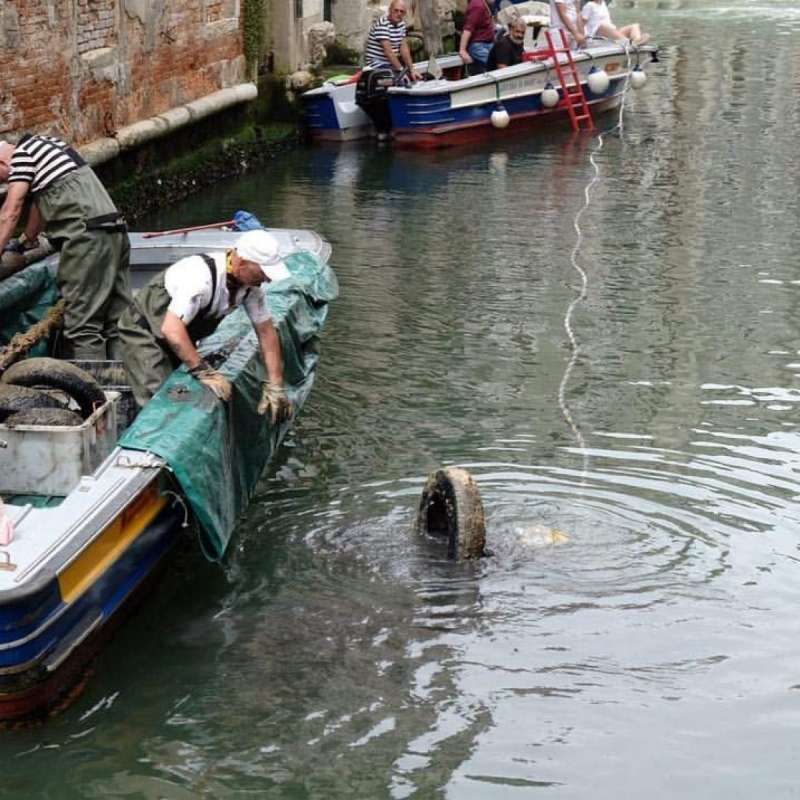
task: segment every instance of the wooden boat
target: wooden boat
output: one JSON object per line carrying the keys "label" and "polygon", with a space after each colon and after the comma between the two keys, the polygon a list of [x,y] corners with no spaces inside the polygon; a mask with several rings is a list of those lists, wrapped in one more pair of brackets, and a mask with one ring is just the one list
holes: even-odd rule
{"label": "wooden boat", "polygon": [[[387,92],[392,138],[397,147],[435,148],[523,134],[533,125],[564,126],[570,123],[565,91],[573,92],[576,81],[567,73],[563,85],[557,75],[556,58],[563,70],[568,61],[562,53],[556,56],[546,49],[526,51],[526,60],[519,64],[469,77],[451,61],[458,56],[438,60],[442,77],[433,77],[429,65],[418,65],[418,71],[424,72],[425,80],[411,84],[392,86]],[[593,40],[590,47],[572,53],[579,81],[592,116],[618,107],[628,86],[638,87],[643,81],[646,63],[657,60],[657,47],[648,44],[634,51],[606,40]],[[309,121],[310,131],[319,138],[340,139],[363,138],[374,133],[365,114],[355,103],[355,84],[319,88],[303,96],[308,108],[320,108],[323,96],[327,105],[326,113],[319,112],[320,123]],[[500,108],[508,114],[507,124],[497,128],[492,116]],[[543,91],[554,88],[558,93],[553,106],[548,106],[543,100]],[[590,75],[601,72],[609,78],[601,90],[591,88],[597,83]],[[340,111],[344,102],[349,113]],[[352,123],[359,111],[358,124]]]}
{"label": "wooden boat", "polygon": [[[77,426],[0,425],[0,491],[7,520],[14,525],[13,539],[0,547],[0,721],[33,716],[53,706],[74,685],[88,661],[130,605],[156,575],[187,521],[195,522],[205,553],[212,559],[221,558],[236,521],[290,423],[274,428],[254,411],[254,389],[259,383],[260,353],[249,322],[241,309],[228,316],[214,335],[203,341],[199,349],[234,383],[234,399],[225,407],[179,368],[127,429],[123,403],[127,387],[120,383],[119,363],[95,362],[98,374],[114,374],[114,388],[105,389],[105,402]],[[312,231],[270,230],[293,277],[271,286],[267,297],[284,346],[287,388],[299,409],[312,387],[317,360],[317,337],[326,318],[328,301],[336,295],[336,279],[327,264],[331,246]],[[155,237],[131,235],[133,281],[136,286],[183,255],[232,248],[240,232],[206,231]],[[6,321],[24,305],[33,311],[51,289],[58,256],[53,256],[0,283],[0,317]],[[247,447],[233,447],[232,440],[249,443]]]}

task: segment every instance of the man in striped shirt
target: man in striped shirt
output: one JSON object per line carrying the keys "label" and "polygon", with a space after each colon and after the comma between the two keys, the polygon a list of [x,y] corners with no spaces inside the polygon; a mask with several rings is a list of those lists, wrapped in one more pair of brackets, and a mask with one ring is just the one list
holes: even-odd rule
{"label": "man in striped shirt", "polygon": [[406,37],[407,27],[405,21],[407,10],[404,0],[391,0],[387,14],[380,17],[373,23],[369,31],[365,53],[365,63],[367,68],[373,68],[388,67],[397,72],[401,71],[405,65],[408,69],[411,80],[420,80],[421,76],[414,70],[413,62]]}
{"label": "man in striped shirt", "polygon": [[130,246],[124,221],[99,179],[78,152],[61,140],[53,137],[27,134],[15,145],[0,140],[0,181],[8,181],[8,191],[0,212],[0,253],[5,248],[12,236],[28,200],[30,204],[23,239],[34,240],[43,231],[60,253],[57,281],[62,296],[66,302],[64,321],[64,355],[70,358],[92,360],[116,359],[120,357],[117,322],[122,312],[132,301],[128,267]]}

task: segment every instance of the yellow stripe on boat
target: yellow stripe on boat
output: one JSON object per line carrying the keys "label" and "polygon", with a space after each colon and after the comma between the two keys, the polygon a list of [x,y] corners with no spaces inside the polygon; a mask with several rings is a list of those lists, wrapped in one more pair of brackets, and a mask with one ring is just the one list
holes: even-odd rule
{"label": "yellow stripe on boat", "polygon": [[167,502],[165,497],[159,494],[158,487],[153,483],[104,530],[102,534],[88,547],[60,574],[58,579],[62,600],[68,603],[73,602],[85,592],[138,536],[155,517]]}

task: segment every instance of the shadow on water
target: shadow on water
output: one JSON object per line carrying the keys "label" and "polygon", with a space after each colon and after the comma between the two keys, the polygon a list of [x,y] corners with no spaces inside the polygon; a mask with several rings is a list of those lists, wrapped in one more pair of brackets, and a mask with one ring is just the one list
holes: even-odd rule
{"label": "shadow on water", "polygon": [[[331,240],[342,291],[326,328],[319,374],[312,396],[245,517],[222,570],[186,550],[143,609],[104,652],[83,698],[46,727],[5,736],[2,747],[7,796],[110,797],[527,797],[541,787],[561,798],[616,795],[674,797],[788,796],[795,788],[793,734],[797,726],[798,394],[797,169],[797,107],[777,99],[791,95],[792,40],[800,21],[787,4],[777,14],[753,2],[640,4],[611,8],[616,21],[642,20],[665,48],[645,90],[628,99],[623,136],[609,135],[596,159],[601,174],[581,223],[585,241],[577,257],[589,280],[572,322],[581,350],[564,392],[586,446],[580,448],[558,405],[558,389],[571,353],[563,318],[580,285],[569,257],[596,140],[555,133],[505,145],[419,155],[371,146],[307,149],[146,222],[152,228],[205,223],[245,206],[272,225],[314,228]],[[493,558],[471,565],[455,565],[411,530],[425,475],[443,463],[470,468],[482,491]],[[556,542],[541,533],[552,528],[566,534]]]}

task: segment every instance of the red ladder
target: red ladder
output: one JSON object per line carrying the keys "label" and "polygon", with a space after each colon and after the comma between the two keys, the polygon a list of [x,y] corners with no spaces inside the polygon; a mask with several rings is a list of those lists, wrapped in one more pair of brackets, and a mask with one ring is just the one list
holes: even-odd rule
{"label": "red ladder", "polygon": [[[590,109],[581,85],[580,76],[575,65],[564,29],[558,29],[562,45],[559,49],[555,45],[550,31],[546,29],[545,33],[556,72],[558,76],[563,92],[562,103],[566,106],[574,132],[580,130],[581,124],[585,124],[585,129],[590,131],[595,129]],[[559,61],[559,54],[566,54],[566,63],[562,65]],[[573,81],[572,85],[568,85],[567,77],[571,77]]]}

